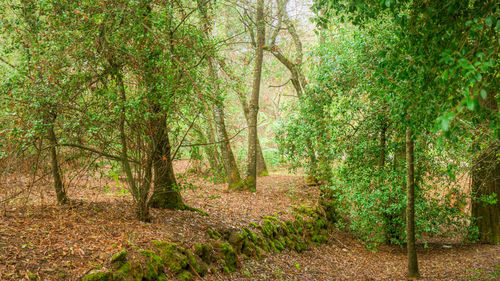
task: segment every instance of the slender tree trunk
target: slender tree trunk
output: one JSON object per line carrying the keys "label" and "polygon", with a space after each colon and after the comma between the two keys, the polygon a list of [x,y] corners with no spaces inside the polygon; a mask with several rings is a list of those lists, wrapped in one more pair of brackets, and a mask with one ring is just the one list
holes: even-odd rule
{"label": "slender tree trunk", "polygon": [[[260,139],[257,135],[257,176],[265,176],[269,175],[268,168],[267,170],[267,165],[264,158],[261,145],[260,143]],[[243,94],[238,94],[240,102],[242,106],[243,111],[247,126],[248,127],[250,127],[249,110],[248,105],[246,99]]]}
{"label": "slender tree trunk", "polygon": [[263,58],[263,49],[265,42],[265,37],[264,6],[264,0],[257,0],[256,20],[257,32],[256,53],[252,93],[249,108],[249,120],[250,122],[248,138],[248,162],[246,182],[248,190],[256,191],[256,182],[257,172],[256,168],[257,164],[256,157],[257,159],[257,119],[259,107],[259,98],[261,78]]}
{"label": "slender tree trunk", "polygon": [[[217,148],[215,145],[204,145],[203,148],[205,157],[208,161],[209,167],[212,173],[215,177],[216,182],[219,183],[224,181],[224,175],[220,169],[221,169],[219,162],[219,158]],[[213,130],[212,125],[209,121],[207,124],[208,130],[202,130],[200,126],[196,124],[192,125],[194,130],[198,135],[198,139],[199,143],[207,143],[211,144],[216,142],[213,134]],[[203,132],[206,131],[207,135]]]}
{"label": "slender tree trunk", "polygon": [[68,199],[63,183],[57,156],[57,140],[54,129],[55,117],[53,117],[49,122],[47,129],[48,139],[50,144],[50,148],[49,153],[50,153],[51,165],[52,173],[57,200],[58,204],[62,205],[68,203]]}
{"label": "slender tree trunk", "polygon": [[385,165],[386,155],[386,136],[387,126],[385,122],[382,122],[380,132],[380,143],[379,166],[382,170],[383,169]]}
{"label": "slender tree trunk", "polygon": [[[229,189],[239,189],[243,186],[238,168],[230,143],[227,133],[224,117],[224,106],[219,96],[220,88],[217,79],[218,81],[217,69],[216,69],[213,56],[209,56],[207,59],[208,68],[214,97],[213,112],[216,130],[225,170]],[[199,7],[201,14],[201,19],[203,23],[205,31],[205,38],[210,39],[212,30],[212,26],[207,14],[208,6],[209,1],[204,5],[199,2]]]}
{"label": "slender tree trunk", "polygon": [[[267,170],[267,165],[264,158],[260,141],[260,139],[257,135],[257,176],[265,176],[269,175],[268,168]],[[237,93],[244,115],[247,127],[250,127],[249,112],[249,107],[244,93],[238,90]],[[226,74],[232,79],[239,82],[239,83],[243,83],[232,73],[230,69],[227,68],[225,62],[219,59],[219,63]]]}
{"label": "slender tree trunk", "polygon": [[240,176],[239,170],[231,148],[224,122],[224,114],[223,107],[219,104],[218,106],[219,101],[217,101],[213,108],[214,114],[214,118],[216,125],[216,129],[218,137],[219,142],[219,146],[222,154],[223,162],[225,168],[228,185],[228,189],[238,189],[242,188],[242,182]]}
{"label": "slender tree trunk", "polygon": [[131,166],[130,165],[128,157],[128,145],[127,138],[125,130],[126,116],[126,94],[122,76],[115,68],[117,83],[119,88],[120,98],[122,105],[119,123],[119,131],[121,146],[122,146],[121,153],[121,158],[122,168],[126,175],[130,190],[136,202],[136,214],[139,220],[143,221],[147,221],[149,218],[149,211],[147,208],[147,204],[141,200],[141,196],[139,188],[137,186],[136,180],[133,175]]}
{"label": "slender tree trunk", "polygon": [[408,277],[411,279],[415,279],[419,277],[418,263],[417,258],[415,238],[415,194],[414,171],[415,160],[414,159],[414,142],[412,138],[412,133],[410,129],[407,129],[406,134],[406,156],[407,178],[407,195],[406,218],[406,230],[408,262]]}

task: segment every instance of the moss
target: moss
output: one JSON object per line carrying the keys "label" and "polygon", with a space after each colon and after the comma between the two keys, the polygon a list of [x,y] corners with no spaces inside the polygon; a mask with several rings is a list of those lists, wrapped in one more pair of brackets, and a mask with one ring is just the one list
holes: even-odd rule
{"label": "moss", "polygon": [[158,281],[169,281],[169,280],[165,274],[161,274],[158,278]]}
{"label": "moss", "polygon": [[189,281],[193,279],[193,275],[189,271],[185,270],[183,271],[179,274],[178,275],[177,277],[181,280],[185,281]]}
{"label": "moss", "polygon": [[279,251],[281,250],[278,250],[275,244],[274,240],[268,240],[269,250],[270,251],[277,253],[281,252]]}
{"label": "moss", "polygon": [[255,256],[260,257],[261,255],[261,249],[251,241],[247,240],[245,243],[243,248],[242,251],[243,254],[249,257]]}
{"label": "moss", "polygon": [[314,223],[314,227],[317,232],[317,230],[326,229],[327,227],[327,222],[325,218],[318,218]]}
{"label": "moss", "polygon": [[320,234],[315,234],[314,236],[313,234],[312,241],[319,244],[328,242],[328,240],[324,235]]}
{"label": "moss", "polygon": [[188,250],[186,253],[187,259],[188,257],[188,262],[192,267],[200,276],[204,276],[208,271],[208,267],[206,263],[197,255],[196,255],[191,251]]}
{"label": "moss", "polygon": [[290,238],[290,236],[289,238],[288,236],[283,238],[283,243],[286,248],[290,249],[294,249],[295,245],[295,244]]}
{"label": "moss", "polygon": [[38,276],[35,274],[31,272],[27,272],[27,273],[29,280],[35,281],[33,280],[38,280]]}
{"label": "moss", "polygon": [[276,227],[270,220],[266,219],[265,218],[264,223],[261,227],[262,233],[267,237],[271,238],[275,236],[276,233],[277,235]]}
{"label": "moss", "polygon": [[272,216],[265,216],[265,219],[271,220],[277,222],[278,222],[278,219],[276,217]]}
{"label": "moss", "polygon": [[116,270],[113,275],[113,281],[141,281],[143,280],[143,276],[144,274],[142,266],[139,262],[135,261],[130,262],[126,261],[118,268]]}
{"label": "moss", "polygon": [[199,257],[203,256],[203,246],[200,244],[196,243],[195,245],[194,243],[194,253],[199,256],[201,256]]}
{"label": "moss", "polygon": [[209,235],[209,237],[215,240],[217,240],[221,238],[223,236],[220,233],[209,228],[208,230],[207,228],[207,232]]}
{"label": "moss", "polygon": [[293,221],[289,220],[288,219],[285,223],[287,227],[288,233],[289,234],[296,234],[295,226],[294,225]]}
{"label": "moss", "polygon": [[284,250],[285,249],[283,244],[280,240],[276,239],[274,240],[274,244],[277,250],[280,251]]}
{"label": "moss", "polygon": [[300,216],[298,216],[294,223],[293,223],[296,234],[302,235],[304,232],[304,221],[302,217]]}
{"label": "moss", "polygon": [[152,241],[159,255],[162,260],[164,265],[172,271],[172,272],[177,273],[179,272],[187,266],[187,258],[182,252],[183,248],[178,248],[177,245],[168,242]]}
{"label": "moss", "polygon": [[157,280],[159,274],[162,270],[163,265],[163,261],[161,257],[157,255],[152,251],[148,250],[143,250],[139,252],[145,257],[146,261],[144,268],[144,270],[143,279],[153,281],[153,280]]}
{"label": "moss", "polygon": [[249,225],[253,227],[258,229],[259,227],[260,226],[253,222],[250,222],[250,224]]}
{"label": "moss", "polygon": [[258,240],[258,239],[257,235],[248,228],[246,227],[243,228],[243,229],[246,234],[247,237],[254,242],[257,242]]}
{"label": "moss", "polygon": [[269,172],[266,170],[262,171],[258,174],[258,177],[264,177],[269,176]]}
{"label": "moss", "polygon": [[232,246],[228,243],[223,242],[225,243],[218,243],[214,246],[219,253],[225,264],[225,266],[227,266],[230,271],[234,271],[236,268],[237,261],[237,257],[235,252]]}
{"label": "moss", "polygon": [[113,275],[111,272],[105,271],[93,271],[88,274],[81,279],[83,281],[112,281]]}
{"label": "moss", "polygon": [[208,244],[195,244],[194,247],[194,254],[200,257],[202,261],[203,261],[208,264],[212,262],[212,258],[213,248],[212,244],[206,243]]}
{"label": "moss", "polygon": [[239,232],[235,231],[234,231],[229,234],[228,242],[232,245],[234,249],[237,253],[241,252],[244,242],[244,240],[246,236]]}
{"label": "moss", "polygon": [[123,250],[119,252],[114,254],[111,259],[111,263],[120,263],[126,261],[127,255],[127,251],[125,250]]}

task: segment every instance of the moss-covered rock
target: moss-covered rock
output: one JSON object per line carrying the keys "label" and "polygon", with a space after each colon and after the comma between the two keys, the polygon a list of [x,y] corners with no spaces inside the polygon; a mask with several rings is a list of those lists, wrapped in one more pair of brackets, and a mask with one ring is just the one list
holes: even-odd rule
{"label": "moss-covered rock", "polygon": [[328,240],[325,235],[320,234],[316,234],[312,236],[312,241],[318,244],[324,243],[328,242]]}
{"label": "moss-covered rock", "polygon": [[279,239],[275,239],[274,242],[276,249],[280,251],[283,251],[285,248],[283,244]]}
{"label": "moss-covered rock", "polygon": [[83,281],[113,281],[113,276],[112,272],[106,271],[102,271],[98,270],[96,271],[92,271],[81,279]]}
{"label": "moss-covered rock", "polygon": [[237,263],[237,257],[235,252],[233,248],[229,243],[223,242],[219,242],[214,245],[215,250],[219,253],[219,255],[223,261],[224,265],[230,270],[228,271],[233,271],[236,269]]}
{"label": "moss-covered rock", "polygon": [[207,274],[208,270],[208,265],[197,255],[192,252],[193,251],[188,250],[187,252],[186,250],[186,257],[187,255],[189,265],[201,276],[203,276]]}
{"label": "moss-covered rock", "polygon": [[185,270],[183,271],[176,276],[181,280],[185,281],[189,281],[193,279],[193,275],[189,271]]}
{"label": "moss-covered rock", "polygon": [[174,273],[179,273],[188,266],[186,255],[183,254],[183,249],[174,244],[166,242],[152,241],[156,251],[163,262],[164,266],[169,269]]}
{"label": "moss-covered rock", "polygon": [[212,244],[208,243],[206,244],[195,244],[194,247],[194,254],[198,256],[207,264],[209,264],[213,262],[213,252],[214,252]]}
{"label": "moss-covered rock", "polygon": [[159,275],[163,270],[163,261],[161,257],[155,254],[155,252],[148,250],[141,250],[140,253],[144,256],[145,260],[145,263],[143,267],[144,270],[143,275],[143,279],[145,280],[152,281],[157,280]]}
{"label": "moss-covered rock", "polygon": [[209,228],[208,230],[207,228],[207,232],[210,238],[217,240],[221,238],[222,236],[222,234],[217,231],[213,230]]}
{"label": "moss-covered rock", "polygon": [[143,279],[144,272],[143,271],[143,266],[136,260],[132,261],[126,261],[121,264],[121,266],[117,267],[113,274],[113,281],[142,281]]}
{"label": "moss-covered rock", "polygon": [[121,263],[125,261],[126,261],[127,257],[127,251],[125,250],[123,250],[119,252],[114,254],[111,258],[111,261],[109,261],[113,264],[114,263]]}
{"label": "moss-covered rock", "polygon": [[242,249],[244,243],[245,235],[242,233],[238,231],[232,231],[229,235],[228,241],[232,246],[234,250],[238,253],[240,253]]}
{"label": "moss-covered rock", "polygon": [[158,278],[158,281],[169,281],[169,280],[165,274],[161,274]]}
{"label": "moss-covered rock", "polygon": [[247,237],[254,242],[258,242],[257,241],[258,238],[256,234],[247,227],[244,227],[243,230],[245,232]]}
{"label": "moss-covered rock", "polygon": [[270,220],[269,219],[265,219],[263,224],[261,227],[262,233],[267,237],[272,238],[276,236],[278,232],[277,231],[276,225]]}

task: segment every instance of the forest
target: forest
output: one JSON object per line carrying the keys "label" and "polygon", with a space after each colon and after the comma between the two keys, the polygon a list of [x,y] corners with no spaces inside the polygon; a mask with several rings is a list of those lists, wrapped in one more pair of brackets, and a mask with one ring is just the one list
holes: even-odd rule
{"label": "forest", "polygon": [[500,71],[500,2],[491,0],[0,0],[0,280],[162,281],[183,280],[500,280]]}

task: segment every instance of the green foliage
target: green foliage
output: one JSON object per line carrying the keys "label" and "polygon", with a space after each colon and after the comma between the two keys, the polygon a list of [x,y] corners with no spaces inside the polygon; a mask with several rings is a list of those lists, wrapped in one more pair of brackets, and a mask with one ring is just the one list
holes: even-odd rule
{"label": "green foliage", "polygon": [[[427,48],[434,56],[424,55],[407,42],[415,39],[401,22],[386,13],[371,15],[369,9],[378,9],[376,5],[367,10],[365,16],[354,15],[352,20],[363,20],[363,28],[341,23],[334,16],[328,20],[336,26],[333,30],[322,29],[321,42],[311,59],[315,64],[307,95],[290,110],[289,118],[277,128],[277,139],[282,155],[296,167],[304,167],[320,178],[328,188],[332,207],[329,212],[338,217],[348,218],[350,228],[360,237],[375,244],[383,242],[400,244],[405,241],[406,175],[405,143],[404,132],[408,126],[415,132],[416,152],[416,224],[418,233],[430,235],[445,234],[444,230],[466,234],[468,218],[463,210],[466,198],[458,189],[456,175],[467,173],[466,167],[462,161],[467,161],[471,144],[454,136],[461,134],[467,139],[471,132],[455,125],[451,135],[452,122],[457,115],[449,113],[441,114],[448,107],[453,107],[457,99],[451,98],[448,89],[444,91],[437,71],[441,52]],[[315,167],[308,160],[307,141],[311,141],[319,162]],[[434,129],[436,122],[450,130],[442,130],[448,137],[448,142],[443,142],[442,133]],[[491,71],[491,65],[487,63],[482,68],[478,66],[476,73],[481,72],[484,76]],[[403,9],[399,6],[389,4],[390,9]],[[476,110],[476,103],[469,103],[469,107]],[[463,79],[463,73],[453,77]]]}

